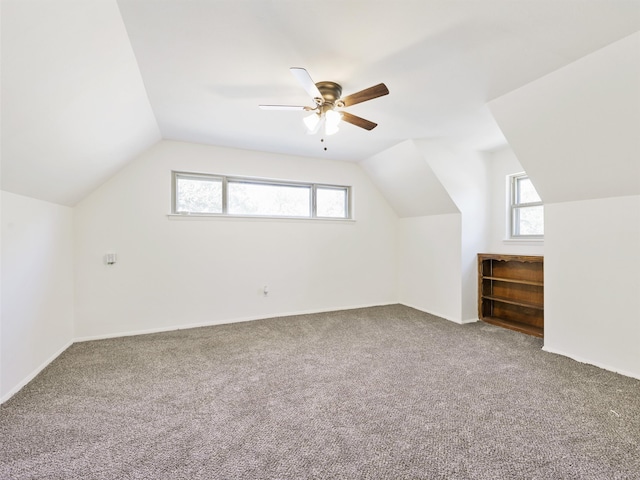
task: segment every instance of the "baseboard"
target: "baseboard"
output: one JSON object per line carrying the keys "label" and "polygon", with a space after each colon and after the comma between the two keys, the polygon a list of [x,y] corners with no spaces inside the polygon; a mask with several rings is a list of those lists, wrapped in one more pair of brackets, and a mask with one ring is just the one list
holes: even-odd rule
{"label": "baseboard", "polygon": [[633,378],[640,380],[640,374],[623,370],[616,368],[610,366],[599,362],[595,362],[591,360],[585,359],[579,356],[573,355],[556,349],[550,348],[545,345],[541,348],[544,352],[560,355],[569,358],[580,363],[591,365],[605,370],[625,376]]}
{"label": "baseboard", "polygon": [[390,302],[388,303],[345,306],[332,308],[308,310],[256,316],[244,317],[232,319],[224,319],[207,322],[196,323],[184,325],[179,325],[123,332],[119,332],[92,336],[78,337],[72,340],[50,357],[0,399],[0,405],[7,401],[31,381],[45,368],[67,349],[75,343],[113,338],[158,333],[211,326],[275,318],[318,313],[324,313],[345,310],[350,310],[397,304],[397,302]]}
{"label": "baseboard", "polygon": [[323,309],[318,309],[306,310],[255,316],[241,317],[230,319],[222,319],[206,322],[195,323],[182,325],[177,325],[139,330],[96,335],[80,337],[75,338],[75,342],[82,342],[122,337],[166,332],[228,324],[254,321],[274,318],[321,313],[334,312],[345,310],[349,310],[399,304],[396,302],[390,302],[390,303],[347,306]]}
{"label": "baseboard", "polygon": [[1,398],[0,399],[0,405],[7,401],[17,393],[25,386],[30,382],[43,370],[58,357],[72,345],[75,341],[71,340],[67,344],[52,355],[20,382]]}
{"label": "baseboard", "polygon": [[476,323],[480,321],[479,318],[473,317],[472,318],[464,319],[459,322],[461,324],[465,324]]}
{"label": "baseboard", "polygon": [[460,320],[462,319],[455,319],[439,313],[437,312],[427,310],[408,303],[400,302],[400,304],[431,315],[453,322],[457,324],[465,324],[477,322],[479,320],[476,318],[466,319]]}
{"label": "baseboard", "polygon": [[445,316],[436,312],[426,311],[420,308],[407,304],[396,302],[383,303],[345,306],[321,309],[313,309],[273,314],[225,319],[182,325],[176,325],[146,329],[78,337],[74,339],[52,356],[7,393],[4,397],[0,398],[0,404],[4,403],[24,387],[55,359],[68,348],[75,343],[106,339],[149,334],[220,325],[268,319],[273,318],[342,311],[400,304],[453,322],[459,324],[470,323],[478,320],[472,319],[463,321]]}
{"label": "baseboard", "polygon": [[[79,342],[148,334],[211,326],[244,322],[274,318],[349,310],[399,304],[458,324],[477,323],[478,319],[459,320],[451,318],[433,311],[428,311],[410,304],[399,302],[390,302],[381,304],[348,306],[326,309],[317,309],[266,315],[217,320],[215,321],[165,327],[92,336],[80,337],[70,341],[51,356],[0,399],[0,404],[5,403],[38,375],[45,368],[73,344]],[[541,349],[548,353],[561,355],[572,359],[578,362],[591,365],[622,375],[640,380],[640,374],[619,369],[598,362],[594,362],[562,351],[545,346]]]}

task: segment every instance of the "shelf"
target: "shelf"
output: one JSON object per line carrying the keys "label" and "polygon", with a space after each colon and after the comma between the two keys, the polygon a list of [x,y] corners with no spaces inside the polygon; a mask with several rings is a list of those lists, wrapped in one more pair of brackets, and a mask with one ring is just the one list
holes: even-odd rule
{"label": "shelf", "polygon": [[489,323],[539,337],[543,337],[544,323],[544,260],[542,256],[507,255],[501,254],[478,254],[478,311],[479,319]]}
{"label": "shelf", "polygon": [[500,254],[487,254],[479,253],[478,256],[485,259],[489,259],[497,261],[511,262],[532,263],[540,263],[543,258],[541,255],[522,255]]}
{"label": "shelf", "polygon": [[520,301],[512,299],[491,295],[483,295],[482,298],[485,299],[518,306],[540,310],[544,309],[544,305],[535,304],[528,302]]}
{"label": "shelf", "polygon": [[544,337],[543,328],[538,327],[517,322],[510,321],[506,321],[502,319],[494,317],[485,317],[481,320],[487,323],[505,328],[542,338]]}
{"label": "shelf", "polygon": [[533,281],[529,280],[525,280],[513,279],[501,277],[487,276],[483,276],[482,279],[485,280],[500,281],[500,282],[520,284],[527,285],[538,286],[542,287],[544,282]]}

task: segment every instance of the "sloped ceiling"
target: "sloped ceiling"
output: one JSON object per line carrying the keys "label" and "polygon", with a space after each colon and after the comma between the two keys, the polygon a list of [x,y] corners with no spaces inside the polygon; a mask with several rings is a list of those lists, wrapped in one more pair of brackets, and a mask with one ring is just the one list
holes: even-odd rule
{"label": "sloped ceiling", "polygon": [[99,0],[83,1],[2,1],[2,189],[31,197],[65,205],[73,205],[138,154],[161,138],[116,2]]}
{"label": "sloped ceiling", "polygon": [[362,161],[361,165],[374,181],[398,216],[402,218],[455,213],[459,210],[413,141],[407,140],[371,157]]}
{"label": "sloped ceiling", "polygon": [[[159,138],[359,162],[410,138],[445,138],[471,149],[490,149],[506,142],[486,105],[490,101],[640,29],[640,3],[636,0],[519,0],[472,1],[464,0],[334,0],[214,0],[2,0],[2,189],[71,206]],[[347,95],[383,81],[391,94],[350,108],[350,112],[380,124],[370,133],[348,124],[322,144],[319,136],[305,135],[301,120],[304,112],[261,111],[256,106],[262,103],[306,105],[311,101],[289,72],[291,66],[306,67],[315,81],[328,80],[340,83]]]}
{"label": "sloped ceiling", "polygon": [[545,204],[640,194],[640,32],[618,41],[491,102],[490,106],[518,159],[532,179]]}

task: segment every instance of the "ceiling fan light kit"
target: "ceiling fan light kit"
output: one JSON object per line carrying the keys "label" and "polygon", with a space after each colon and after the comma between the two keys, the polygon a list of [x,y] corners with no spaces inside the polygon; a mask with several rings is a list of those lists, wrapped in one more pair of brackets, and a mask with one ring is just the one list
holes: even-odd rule
{"label": "ceiling fan light kit", "polygon": [[328,110],[325,114],[325,132],[327,135],[331,135],[335,133],[339,130],[338,126],[342,118],[342,114],[334,110]]}
{"label": "ceiling fan light kit", "polygon": [[303,118],[304,123],[307,128],[308,133],[315,133],[318,129],[320,125],[321,121],[321,116],[317,113],[312,113],[312,114]]}
{"label": "ceiling fan light kit", "polygon": [[279,110],[312,111],[311,115],[304,117],[303,121],[309,134],[316,134],[324,125],[324,133],[329,136],[338,132],[340,122],[344,121],[367,130],[372,130],[378,124],[339,109],[347,107],[389,94],[388,88],[382,83],[342,98],[342,87],[335,82],[325,81],[314,83],[309,74],[304,68],[296,67],[291,67],[290,71],[316,103],[314,107],[285,105],[260,105],[260,109],[271,110]]}

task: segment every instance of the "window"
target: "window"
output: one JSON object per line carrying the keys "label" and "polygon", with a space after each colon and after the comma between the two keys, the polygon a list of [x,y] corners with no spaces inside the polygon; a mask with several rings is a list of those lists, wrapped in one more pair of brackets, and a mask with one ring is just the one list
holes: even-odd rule
{"label": "window", "polygon": [[526,174],[518,174],[509,177],[510,181],[510,200],[511,238],[542,238],[544,231],[544,209],[542,201],[531,181]]}
{"label": "window", "polygon": [[227,179],[228,205],[227,214],[233,215],[272,216],[305,217],[309,217],[311,212],[311,186],[299,185],[265,183],[252,180],[243,180]]}
{"label": "window", "polygon": [[351,189],[347,186],[325,185],[252,178],[178,172],[173,172],[173,191],[172,214],[247,216],[305,218],[350,219],[351,215],[350,199]]}
{"label": "window", "polygon": [[223,178],[219,177],[189,174],[180,174],[174,173],[174,212],[183,212],[203,214],[219,214],[223,212],[222,194],[223,188]]}
{"label": "window", "polygon": [[349,196],[349,189],[344,187],[316,186],[316,214],[318,217],[329,218],[349,218],[348,202]]}

